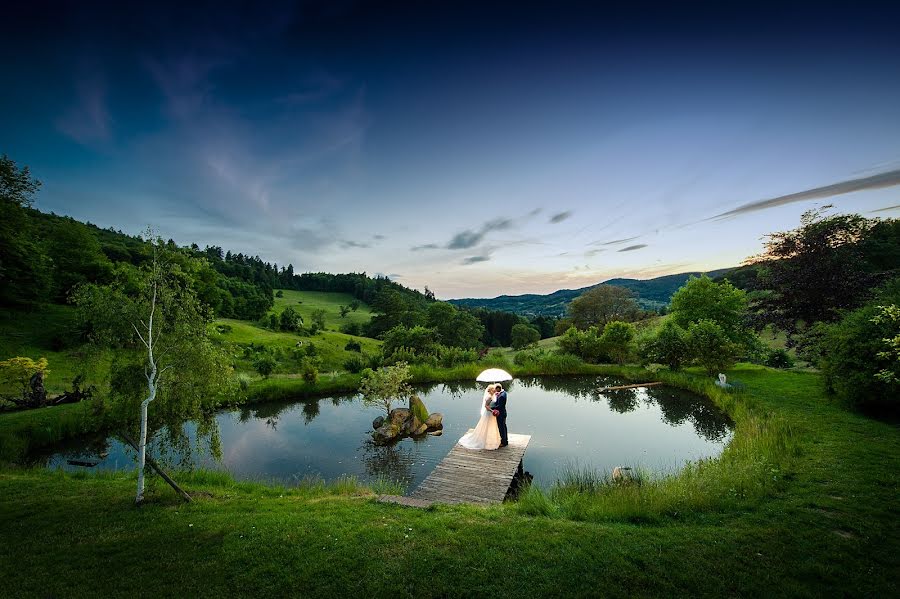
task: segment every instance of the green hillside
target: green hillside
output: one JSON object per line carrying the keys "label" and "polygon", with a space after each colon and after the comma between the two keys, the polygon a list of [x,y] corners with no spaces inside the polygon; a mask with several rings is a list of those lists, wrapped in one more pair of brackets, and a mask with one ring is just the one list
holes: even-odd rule
{"label": "green hillside", "polygon": [[[481,307],[493,310],[510,312],[530,317],[537,316],[565,316],[568,304],[586,291],[600,285],[611,285],[629,288],[634,294],[640,307],[646,310],[656,310],[668,304],[674,292],[684,284],[690,276],[698,276],[704,273],[698,272],[689,272],[670,275],[644,280],[618,278],[605,281],[597,285],[572,290],[566,289],[543,295],[537,294],[527,294],[514,296],[504,295],[493,298],[470,298],[447,300],[455,305],[471,307]],[[717,277],[733,269],[721,269],[705,273],[711,277]]]}
{"label": "green hillside", "polygon": [[344,318],[340,316],[340,305],[349,306],[352,302],[357,301],[353,296],[347,293],[311,291],[298,291],[282,289],[283,297],[277,297],[277,290],[274,306],[270,313],[280,314],[289,305],[301,315],[305,323],[310,323],[314,310],[323,309],[326,313],[325,323],[328,330],[338,330],[342,325],[350,323],[365,324],[371,319],[372,313],[368,305],[360,302],[357,310],[348,312]]}

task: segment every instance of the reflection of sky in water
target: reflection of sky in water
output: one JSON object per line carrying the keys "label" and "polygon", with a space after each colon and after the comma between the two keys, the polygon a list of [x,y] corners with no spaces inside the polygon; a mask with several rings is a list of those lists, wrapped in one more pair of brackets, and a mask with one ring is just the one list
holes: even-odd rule
{"label": "reflection of sky in water", "polygon": [[[551,484],[564,466],[578,466],[610,470],[616,466],[643,466],[658,472],[674,471],[687,461],[718,455],[731,436],[730,423],[709,401],[689,393],[667,388],[636,389],[598,394],[597,388],[617,381],[590,377],[548,377],[515,381],[509,392],[509,432],[533,435],[525,460],[525,467],[540,484]],[[326,398],[310,403],[271,403],[220,412],[216,418],[220,431],[222,458],[220,465],[205,450],[179,456],[200,467],[224,467],[239,479],[294,481],[307,477],[333,479],[343,475],[355,475],[365,480],[384,476],[413,485],[421,481],[469,428],[476,424],[481,396],[480,385],[439,384],[419,391],[429,410],[444,413],[444,435],[404,440],[391,447],[375,447],[368,441],[372,422],[380,410],[366,407],[353,398]],[[67,458],[97,459],[105,452],[98,468],[127,468],[133,464],[133,454],[116,441],[93,438],[73,441],[42,460],[52,467],[79,468],[67,464]],[[196,449],[195,427],[189,422],[184,428]]]}

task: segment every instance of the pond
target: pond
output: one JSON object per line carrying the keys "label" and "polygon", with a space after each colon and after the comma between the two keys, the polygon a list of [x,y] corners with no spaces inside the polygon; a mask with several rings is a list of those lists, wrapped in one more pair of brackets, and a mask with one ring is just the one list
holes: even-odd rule
{"label": "pond", "polygon": [[[184,424],[184,442],[175,447],[154,443],[150,455],[163,456],[170,465],[224,469],[240,480],[256,480],[292,483],[312,476],[328,480],[351,474],[366,482],[383,477],[403,483],[409,490],[423,480],[463,434],[477,422],[483,386],[472,383],[446,383],[416,389],[430,411],[444,414],[443,435],[404,439],[391,447],[378,447],[370,442],[371,423],[380,410],[364,406],[358,398],[351,395],[296,402],[265,403],[216,413],[218,452],[207,433],[198,437],[194,423]],[[533,435],[523,463],[539,485],[551,486],[566,467],[587,467],[608,471],[617,466],[642,467],[657,473],[674,472],[688,462],[719,455],[732,436],[732,422],[706,398],[669,387],[639,388],[600,393],[599,388],[623,383],[608,377],[541,377],[516,379],[508,387],[509,432]],[[133,469],[135,452],[114,438],[86,437],[32,456],[30,461],[52,468],[81,469],[69,461],[95,463],[99,469]]]}

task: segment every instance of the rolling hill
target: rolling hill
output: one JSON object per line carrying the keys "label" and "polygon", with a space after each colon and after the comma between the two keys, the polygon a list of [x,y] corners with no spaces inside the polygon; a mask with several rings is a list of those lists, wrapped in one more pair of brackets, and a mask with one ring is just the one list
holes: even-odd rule
{"label": "rolling hill", "polygon": [[[483,307],[489,309],[511,312],[525,316],[565,316],[567,306],[573,299],[595,286],[584,287],[584,288],[559,290],[546,295],[530,294],[512,296],[504,295],[493,298],[468,298],[447,300],[456,305],[470,307]],[[701,272],[687,272],[644,280],[617,278],[604,281],[599,285],[613,285],[628,288],[634,293],[640,306],[645,309],[656,310],[668,304],[673,293],[685,283],[689,276],[700,276]],[[706,272],[711,277],[717,277],[733,269],[727,268]]]}

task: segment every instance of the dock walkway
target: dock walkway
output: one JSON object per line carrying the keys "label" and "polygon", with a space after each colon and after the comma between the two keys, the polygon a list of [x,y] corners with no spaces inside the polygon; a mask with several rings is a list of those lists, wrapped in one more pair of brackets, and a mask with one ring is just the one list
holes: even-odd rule
{"label": "dock walkway", "polygon": [[435,503],[454,504],[464,503],[488,505],[502,502],[517,472],[521,472],[522,459],[532,436],[519,434],[508,434],[508,446],[491,451],[465,449],[457,444],[418,487],[407,496],[380,496],[380,501],[416,507],[427,507]]}

